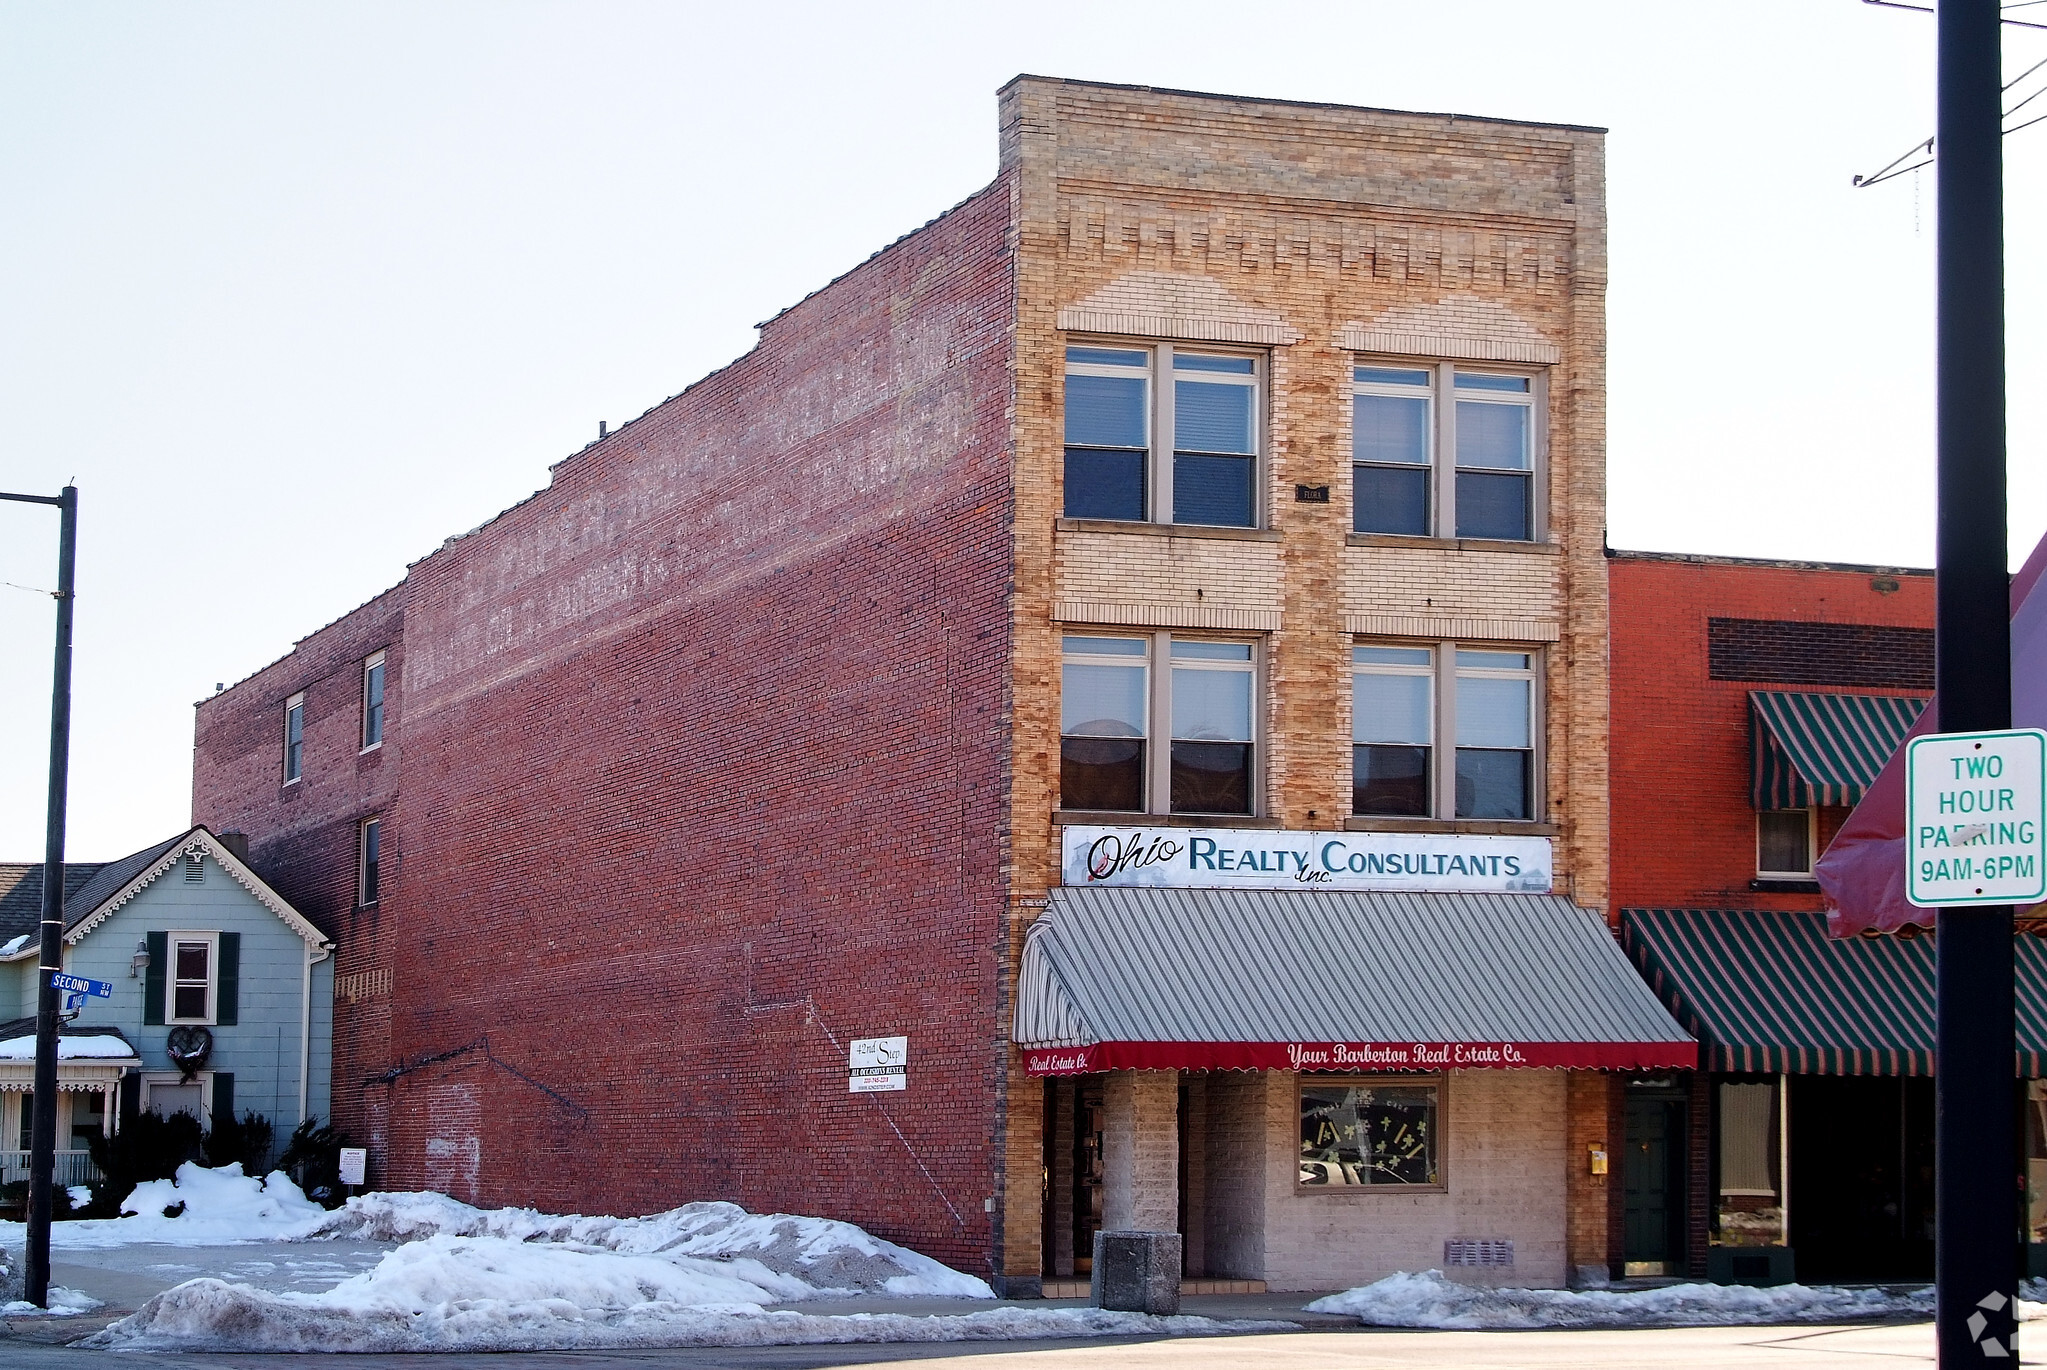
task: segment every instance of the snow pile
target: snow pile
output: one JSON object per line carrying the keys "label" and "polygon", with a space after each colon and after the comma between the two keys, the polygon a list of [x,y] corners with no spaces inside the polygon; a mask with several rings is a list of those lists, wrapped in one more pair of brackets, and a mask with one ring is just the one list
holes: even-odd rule
{"label": "snow pile", "polygon": [[780,1301],[853,1293],[932,1297],[993,1298],[985,1281],[953,1270],[930,1257],[875,1237],[851,1223],[783,1214],[755,1214],[728,1202],[700,1202],[641,1218],[552,1216],[527,1208],[481,1210],[436,1193],[375,1193],[354,1198],[308,1235],[408,1242],[432,1235],[499,1238],[516,1242],[564,1243],[623,1254],[697,1258],[730,1263],[733,1274],[771,1289]]}
{"label": "snow pile", "polygon": [[506,1237],[435,1235],[398,1248],[373,1270],[319,1294],[275,1293],[213,1279],[192,1280],[153,1297],[139,1310],[80,1345],[118,1350],[347,1352],[510,1351],[1058,1338],[1292,1330],[1292,1324],[1228,1322],[1195,1317],[1158,1318],[1088,1309],[993,1309],[945,1317],[874,1314],[821,1316],[763,1310],[775,1290],[733,1276],[737,1264],[665,1253],[657,1256]]}
{"label": "snow pile", "polygon": [[48,1308],[42,1308],[24,1300],[14,1299],[0,1305],[0,1316],[11,1318],[38,1316],[64,1317],[89,1312],[102,1306],[102,1301],[82,1292],[54,1285],[47,1287]]}
{"label": "snow pile", "polygon": [[1566,1328],[1597,1326],[1698,1326],[1832,1322],[1932,1315],[1935,1299],[1931,1287],[1896,1294],[1880,1288],[1813,1287],[1793,1284],[1765,1288],[1707,1284],[1686,1284],[1627,1291],[1587,1290],[1490,1289],[1457,1283],[1432,1270],[1418,1274],[1402,1273],[1309,1303],[1306,1311],[1354,1315],[1369,1325],[1460,1330]]}
{"label": "snow pile", "polygon": [[[149,1181],[136,1186],[122,1206],[122,1218],[56,1222],[51,1229],[51,1246],[58,1250],[101,1249],[137,1243],[160,1243],[185,1246],[210,1246],[302,1238],[329,1216],[318,1204],[309,1201],[285,1173],[276,1171],[261,1179],[244,1175],[239,1164],[210,1169],[186,1162],[173,1180]],[[25,1226],[0,1222],[0,1242],[17,1247],[25,1238]],[[166,1216],[166,1210],[176,1210],[177,1216]]]}
{"label": "snow pile", "polygon": [[47,1287],[47,1309],[24,1300],[23,1257],[17,1253],[0,1253],[0,1317],[13,1318],[29,1316],[71,1316],[100,1307],[101,1301],[81,1292],[54,1285]]}

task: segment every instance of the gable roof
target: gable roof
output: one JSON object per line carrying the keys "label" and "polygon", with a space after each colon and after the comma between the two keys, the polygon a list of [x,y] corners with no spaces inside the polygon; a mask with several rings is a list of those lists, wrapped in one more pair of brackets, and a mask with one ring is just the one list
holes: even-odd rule
{"label": "gable roof", "polygon": [[[0,943],[23,933],[34,934],[40,925],[43,863],[0,862]],[[107,863],[65,863],[66,902],[102,869]]]}
{"label": "gable roof", "polygon": [[[290,905],[202,824],[162,842],[112,862],[94,865],[80,882],[73,885],[71,864],[66,865],[67,896],[64,907],[64,942],[75,944],[188,854],[196,852],[213,858],[220,867],[305,941],[319,948],[331,945],[328,935]],[[9,938],[25,933],[33,937],[40,924],[40,906],[37,902],[19,924],[0,922],[0,935]],[[15,960],[38,953],[33,942],[0,959]],[[34,880],[39,900],[42,866],[36,863]]]}

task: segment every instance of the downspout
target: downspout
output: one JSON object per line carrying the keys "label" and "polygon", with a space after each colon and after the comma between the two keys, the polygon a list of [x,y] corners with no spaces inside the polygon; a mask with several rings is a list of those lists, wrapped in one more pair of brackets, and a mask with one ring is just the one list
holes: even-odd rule
{"label": "downspout", "polygon": [[309,1083],[312,967],[316,962],[324,960],[332,953],[332,947],[321,945],[315,955],[315,944],[308,942],[304,944],[304,956],[302,968],[301,1017],[301,1037],[298,1078],[298,1120],[302,1123],[306,1120],[309,1095]]}

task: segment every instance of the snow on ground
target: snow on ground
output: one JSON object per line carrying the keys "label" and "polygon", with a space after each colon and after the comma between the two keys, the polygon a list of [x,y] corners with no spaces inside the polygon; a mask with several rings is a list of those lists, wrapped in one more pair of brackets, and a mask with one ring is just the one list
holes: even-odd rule
{"label": "snow on ground", "polygon": [[0,1305],[0,1317],[9,1318],[49,1316],[53,1317],[72,1316],[102,1307],[101,1301],[82,1292],[50,1284],[47,1290],[48,1308],[43,1308],[23,1300],[12,1300]]}
{"label": "snow on ground", "polygon": [[565,1243],[628,1254],[705,1258],[731,1263],[735,1274],[756,1281],[794,1278],[801,1285],[765,1285],[782,1301],[858,1292],[896,1296],[992,1298],[994,1293],[983,1280],[953,1270],[930,1257],[875,1237],[851,1223],[783,1214],[753,1214],[731,1203],[702,1202],[639,1218],[554,1216],[523,1208],[481,1210],[435,1193],[377,1193],[352,1198],[311,1235],[409,1241],[430,1235],[489,1236],[515,1241]]}
{"label": "snow on ground", "polygon": [[[1306,1311],[1355,1315],[1369,1325],[1460,1330],[1562,1328],[1597,1326],[1698,1326],[1829,1322],[1932,1316],[1934,1295],[1930,1286],[1894,1292],[1881,1288],[1814,1287],[1792,1284],[1765,1288],[1706,1284],[1684,1284],[1634,1290],[1584,1290],[1491,1289],[1457,1283],[1432,1270],[1418,1274],[1402,1273],[1307,1304]],[[2021,1303],[2021,1318],[2047,1315],[2041,1305]]]}
{"label": "snow on ground", "polygon": [[[260,1178],[244,1176],[238,1163],[212,1170],[187,1162],[172,1180],[149,1181],[136,1186],[122,1206],[123,1218],[56,1222],[51,1227],[52,1250],[86,1250],[140,1243],[203,1246],[300,1239],[328,1218],[327,1210],[307,1199],[283,1171]],[[25,1224],[0,1222],[0,1244],[18,1250],[25,1240]],[[184,1205],[177,1217],[166,1217],[165,1209]]]}
{"label": "snow on ground", "polygon": [[[269,1292],[209,1279],[189,1281],[150,1299],[141,1309],[80,1345],[123,1350],[385,1352],[557,1350],[704,1345],[725,1346],[1059,1338],[1291,1330],[1292,1324],[1153,1317],[1088,1309],[989,1309],[958,1315],[863,1314],[820,1316],[763,1309],[779,1291],[737,1276],[738,1263],[675,1254],[632,1254],[598,1247],[505,1237],[436,1234],[395,1249],[376,1269],[319,1294]],[[801,1283],[783,1274],[773,1283]]]}

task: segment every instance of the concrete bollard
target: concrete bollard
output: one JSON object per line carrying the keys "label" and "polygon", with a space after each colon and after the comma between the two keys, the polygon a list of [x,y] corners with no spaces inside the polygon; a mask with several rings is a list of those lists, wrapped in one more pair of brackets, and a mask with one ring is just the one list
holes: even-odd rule
{"label": "concrete bollard", "polygon": [[1182,1260],[1182,1236],[1175,1232],[1143,1231],[1098,1231],[1094,1236],[1090,1297],[1092,1305],[1107,1310],[1139,1312],[1156,1315],[1170,1315],[1179,1313]]}

